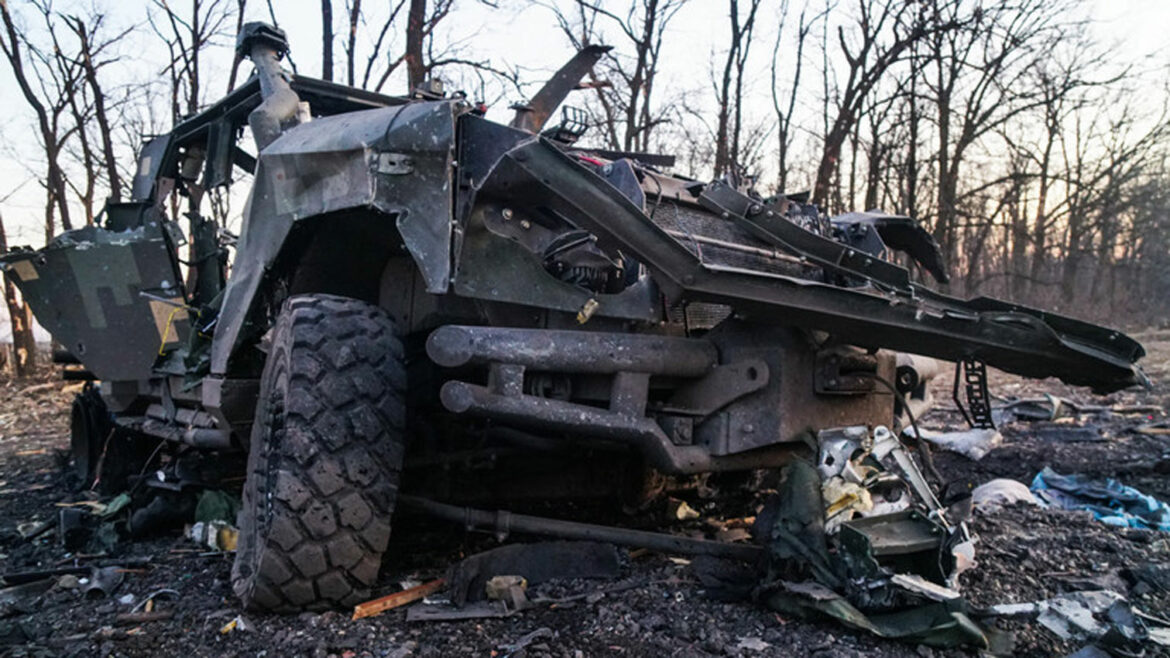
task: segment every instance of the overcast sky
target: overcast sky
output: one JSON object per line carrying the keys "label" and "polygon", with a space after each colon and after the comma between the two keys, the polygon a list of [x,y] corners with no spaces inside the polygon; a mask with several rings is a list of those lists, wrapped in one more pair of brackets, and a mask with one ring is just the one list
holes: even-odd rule
{"label": "overcast sky", "polygon": [[[501,9],[492,10],[472,0],[459,0],[458,10],[443,23],[444,41],[458,41],[465,57],[490,60],[497,66],[521,69],[534,84],[541,81],[573,53],[547,8],[521,0],[500,0]],[[43,191],[34,176],[43,175],[43,167],[34,155],[39,151],[33,119],[6,64],[0,66],[0,98],[8,115],[0,125],[0,199],[17,190],[0,206],[9,232],[9,244],[38,246],[43,243]],[[1097,38],[1110,45],[1110,53],[1118,65],[1129,64],[1152,68],[1170,66],[1170,0],[1091,0],[1087,6]],[[702,98],[710,61],[721,56],[720,43],[727,38],[726,3],[722,0],[692,0],[677,16],[665,41],[663,88],[694,90]],[[162,45],[146,24],[144,3],[95,0],[55,0],[56,9],[65,12],[94,3],[112,7],[111,27],[136,27],[123,48],[125,58],[111,74],[112,79],[121,85],[159,77]],[[320,75],[320,3],[315,0],[272,0],[282,27],[287,31],[293,55],[301,74]],[[223,90],[230,50],[222,47],[205,69],[207,85],[215,92],[204,99],[211,103]],[[758,57],[754,84],[759,92],[768,88],[767,57],[770,53],[773,26],[765,14],[760,22],[767,41],[756,47]],[[335,0],[337,78],[342,76],[344,52],[341,43],[344,1]],[[512,92],[495,104],[489,116],[501,121],[508,118],[507,104],[519,98]],[[268,20],[265,3],[251,0],[248,13],[251,20]],[[10,0],[10,6],[31,20],[35,18],[21,0]],[[7,340],[9,325],[0,304],[0,341]],[[401,93],[403,83],[396,79],[386,92]],[[766,93],[761,95],[760,117],[767,116]],[[611,41],[621,48],[624,44],[611,36]],[[368,8],[384,4],[366,1]]]}

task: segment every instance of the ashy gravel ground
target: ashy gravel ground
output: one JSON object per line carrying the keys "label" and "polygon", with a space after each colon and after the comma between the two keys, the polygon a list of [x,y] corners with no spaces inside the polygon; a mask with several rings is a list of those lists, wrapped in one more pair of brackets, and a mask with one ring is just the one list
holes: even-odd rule
{"label": "ashy gravel ground", "polygon": [[[786,618],[751,602],[728,603],[709,600],[686,561],[648,552],[624,559],[620,578],[609,581],[556,581],[532,586],[528,595],[555,598],[594,592],[575,601],[537,607],[503,619],[406,623],[404,608],[354,622],[345,611],[282,616],[244,613],[230,593],[230,555],[202,555],[193,543],[177,534],[121,544],[115,559],[150,558],[149,566],[131,569],[112,599],[87,600],[75,590],[55,586],[41,595],[0,604],[0,655],[27,656],[149,655],[224,656],[447,656],[458,655],[599,656],[741,655],[746,656],[947,656],[974,655],[882,640],[832,624]],[[1129,574],[1148,566],[1167,577],[1170,566],[1170,533],[1106,527],[1086,514],[1016,506],[973,517],[972,528],[979,538],[976,567],[963,575],[963,591],[974,606],[1031,601],[1082,589],[1113,588],[1146,613],[1170,618],[1170,577],[1160,586],[1137,582]],[[43,381],[0,383],[0,559],[4,573],[73,564],[51,534],[31,542],[19,538],[18,525],[53,518],[57,503],[79,499],[63,469],[72,389],[48,374]],[[978,462],[937,450],[936,463],[946,478],[976,484],[1003,476],[1027,482],[1046,465],[1062,472],[1113,478],[1170,501],[1170,437],[1145,436],[1128,431],[1146,419],[1116,415],[1070,423],[1013,423],[1002,428],[1006,442]],[[491,537],[471,535],[423,519],[398,519],[378,593],[396,592],[402,582],[438,578],[458,558],[495,545]],[[1139,335],[1151,354],[1144,363],[1155,383],[1152,390],[1096,397],[1053,381],[1034,382],[994,373],[991,389],[996,395],[1026,397],[1046,392],[1094,404],[1170,404],[1170,330]],[[743,496],[714,489],[682,494],[705,518],[662,528],[685,533],[709,528],[706,520],[743,515]],[[1034,622],[999,620],[997,625],[1016,632],[1018,656],[1067,655],[1084,643],[1064,642]],[[117,599],[131,593],[136,604],[159,589],[174,589],[179,597],[160,601],[156,609],[174,611],[170,620],[116,626],[114,617],[134,607]],[[960,428],[961,417],[944,402],[921,422],[934,429]],[[1073,441],[1078,426],[1099,427],[1106,441]],[[220,628],[239,615],[242,623],[226,634]],[[647,517],[623,521],[645,527]],[[1145,655],[1161,655],[1152,644]],[[573,510],[578,519],[589,510]]]}

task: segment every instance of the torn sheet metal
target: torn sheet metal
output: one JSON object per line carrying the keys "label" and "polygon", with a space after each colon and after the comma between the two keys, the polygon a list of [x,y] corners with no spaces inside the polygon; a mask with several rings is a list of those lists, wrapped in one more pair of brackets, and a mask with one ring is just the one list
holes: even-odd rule
{"label": "torn sheet metal", "polygon": [[452,567],[448,576],[450,600],[458,606],[468,602],[483,601],[487,596],[486,584],[495,576],[521,576],[529,583],[534,584],[557,578],[614,578],[620,574],[619,556],[615,546],[596,542],[543,542],[541,543],[507,545],[471,556]]}
{"label": "torn sheet metal", "polygon": [[1140,650],[1141,646],[1149,637],[1149,629],[1126,599],[1118,593],[1108,590],[1096,590],[1071,593],[1040,601],[992,606],[986,613],[998,616],[1019,616],[1034,617],[1038,623],[1063,640],[1093,640],[1113,649],[1131,651]]}
{"label": "torn sheet metal", "polygon": [[[969,616],[966,602],[957,590],[957,574],[974,564],[974,542],[964,524],[951,522],[909,453],[886,427],[855,427],[820,432],[817,465],[797,461],[785,468],[778,492],[757,518],[756,537],[767,542],[770,560],[765,583],[757,588],[757,596],[779,612],[828,617],[844,624],[885,637],[906,639],[934,646],[972,646],[995,652],[1010,650],[1010,639],[979,624]],[[879,495],[892,498],[890,491],[900,491],[900,510],[873,514],[873,501],[879,485],[886,487]]]}

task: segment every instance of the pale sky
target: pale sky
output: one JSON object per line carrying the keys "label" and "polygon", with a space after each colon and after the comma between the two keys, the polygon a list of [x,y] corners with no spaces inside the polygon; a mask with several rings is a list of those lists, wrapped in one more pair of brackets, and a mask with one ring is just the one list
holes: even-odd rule
{"label": "pale sky", "polygon": [[[446,38],[459,41],[463,57],[491,60],[497,66],[520,68],[532,83],[529,93],[573,53],[547,8],[522,0],[500,0],[501,9],[491,10],[472,0],[458,0],[458,10],[441,25]],[[10,245],[43,245],[43,191],[34,177],[43,175],[43,167],[35,156],[24,157],[38,152],[33,114],[28,109],[5,62],[0,65],[0,94],[7,117],[0,125],[0,198],[11,195],[0,207],[8,229]],[[677,15],[665,40],[664,69],[658,89],[687,91],[696,99],[710,97],[707,73],[710,62],[722,56],[721,45],[728,32],[725,0],[693,0]],[[1108,45],[1117,64],[1131,63],[1149,69],[1170,67],[1170,0],[1092,0],[1087,4],[1097,36]],[[110,83],[126,84],[158,77],[164,48],[146,23],[144,3],[91,0],[55,0],[55,8],[65,13],[93,2],[112,6],[111,27],[136,27],[123,48],[125,58]],[[302,75],[320,75],[320,3],[316,0],[273,0],[278,19],[288,35],[294,59]],[[775,21],[762,14],[759,40],[752,53],[757,56],[752,83],[760,118],[769,115],[768,67]],[[222,92],[231,50],[224,46],[205,65],[207,85],[215,91],[204,100],[211,102]],[[335,80],[343,75],[342,25],[345,13],[343,0],[335,0]],[[494,105],[489,117],[505,121],[510,115],[506,105],[519,99],[514,90]],[[250,20],[267,20],[267,9],[260,0],[250,0],[248,14]],[[805,89],[811,108],[816,107],[819,86],[813,80]],[[34,24],[39,18],[16,0],[9,5]],[[7,340],[9,329],[4,310],[0,304],[0,341]],[[392,82],[387,93],[401,93],[402,82]],[[621,49],[626,44],[613,36],[608,40]],[[368,8],[386,4],[366,1]],[[249,73],[245,62],[241,78]],[[765,0],[765,6],[776,4],[775,0]]]}

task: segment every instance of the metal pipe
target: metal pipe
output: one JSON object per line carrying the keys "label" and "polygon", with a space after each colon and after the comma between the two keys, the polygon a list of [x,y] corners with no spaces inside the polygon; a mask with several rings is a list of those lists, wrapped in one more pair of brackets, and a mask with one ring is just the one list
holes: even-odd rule
{"label": "metal pipe", "polygon": [[505,534],[516,532],[575,540],[600,541],[628,547],[643,548],[669,553],[689,555],[708,555],[755,562],[765,554],[764,548],[753,544],[735,544],[677,536],[659,533],[559,520],[500,511],[490,511],[445,504],[419,497],[403,495],[398,497],[398,506],[431,516],[462,524],[469,530],[481,530]]}
{"label": "metal pipe", "polygon": [[704,340],[666,336],[563,330],[527,329],[449,325],[436,329],[427,339],[427,353],[434,362],[446,368],[495,362],[520,365],[538,370],[602,374],[614,374],[620,372],[636,372],[667,376],[700,377],[718,363],[718,352],[713,344]]}
{"label": "metal pipe", "polygon": [[800,443],[779,443],[749,451],[722,456],[712,456],[706,447],[695,445],[677,445],[670,441],[657,422],[648,417],[626,415],[582,404],[527,395],[502,395],[482,386],[456,381],[447,381],[440,390],[440,399],[445,408],[455,413],[469,413],[523,426],[535,427],[574,436],[594,437],[621,442],[638,450],[650,465],[661,471],[671,474],[688,474],[778,467],[791,462],[805,447]]}
{"label": "metal pipe", "polygon": [[288,50],[287,41],[283,30],[261,23],[245,23],[238,37],[237,46],[237,57],[247,55],[253,62],[260,85],[262,101],[249,115],[249,124],[259,153],[280,136],[283,124],[296,118],[300,102],[299,96],[291,88],[278,62]]}
{"label": "metal pipe", "polygon": [[649,418],[624,415],[601,409],[575,403],[527,395],[512,396],[495,393],[485,387],[458,381],[448,381],[441,387],[440,396],[443,406],[455,413],[470,413],[545,429],[609,439],[628,444],[638,449],[651,464],[660,470],[671,473],[696,473],[710,470],[710,456],[707,450],[697,446],[674,446],[654,421]]}

